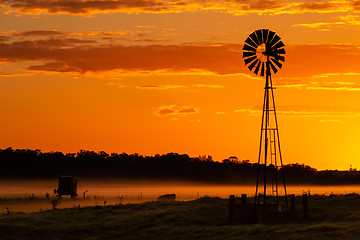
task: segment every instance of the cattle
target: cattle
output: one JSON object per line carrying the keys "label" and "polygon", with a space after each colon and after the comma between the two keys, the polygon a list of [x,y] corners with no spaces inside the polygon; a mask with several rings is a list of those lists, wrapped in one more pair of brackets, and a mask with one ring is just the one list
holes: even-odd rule
{"label": "cattle", "polygon": [[157,201],[175,201],[176,197],[176,194],[164,194],[166,195],[162,195],[158,197]]}

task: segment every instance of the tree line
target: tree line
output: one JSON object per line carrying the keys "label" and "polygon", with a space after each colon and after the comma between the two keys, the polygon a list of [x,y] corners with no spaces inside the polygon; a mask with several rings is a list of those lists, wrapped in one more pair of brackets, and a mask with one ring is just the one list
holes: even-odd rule
{"label": "tree line", "polygon": [[[255,184],[256,180],[257,169],[265,167],[256,163],[250,163],[249,160],[239,160],[235,157],[231,157],[220,162],[213,160],[211,156],[190,157],[186,154],[170,153],[152,156],[143,156],[138,154],[114,153],[109,154],[103,151],[98,152],[82,150],[76,153],[48,152],[43,152],[40,150],[5,148],[7,149],[0,149],[0,178],[5,179],[45,179],[56,178],[63,175],[73,175],[80,178],[109,178],[130,179],[167,180],[178,180],[193,181],[224,184]],[[351,169],[347,171],[331,170],[319,171],[307,165],[295,163],[295,164],[284,165],[279,171],[284,173],[287,184],[314,184],[327,185],[350,184],[360,184],[360,172],[355,169]],[[269,172],[273,171],[275,166],[269,166]]]}

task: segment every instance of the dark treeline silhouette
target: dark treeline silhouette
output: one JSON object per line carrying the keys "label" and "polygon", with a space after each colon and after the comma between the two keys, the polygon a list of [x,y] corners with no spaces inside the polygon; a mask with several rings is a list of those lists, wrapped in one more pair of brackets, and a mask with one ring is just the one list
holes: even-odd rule
{"label": "dark treeline silhouette", "polygon": [[[6,148],[0,150],[0,178],[5,179],[29,179],[44,179],[55,178],[62,175],[72,175],[85,178],[113,178],[126,179],[177,180],[194,181],[224,184],[255,184],[258,164],[249,162],[248,160],[239,161],[236,157],[231,157],[220,162],[214,161],[211,156],[190,157],[185,154],[169,153],[164,155],[144,156],[138,154],[114,153],[109,154],[102,151],[98,152],[81,150],[77,153],[47,152],[41,152],[41,150],[19,149]],[[284,172],[288,184],[314,184],[327,185],[350,184],[360,184],[360,171],[353,169],[346,171],[331,170],[319,171],[306,165],[297,163],[286,165],[280,170]]]}

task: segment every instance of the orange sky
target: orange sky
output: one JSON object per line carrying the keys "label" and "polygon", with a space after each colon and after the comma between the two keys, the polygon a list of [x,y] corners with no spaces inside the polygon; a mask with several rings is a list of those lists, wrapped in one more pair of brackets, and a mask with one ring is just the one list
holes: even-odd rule
{"label": "orange sky", "polygon": [[107,1],[93,0],[0,0],[0,97],[1,115],[0,148],[37,148],[47,151],[75,152],[81,149],[99,151],[136,153],[150,155],[174,152],[196,156],[206,154],[220,161],[231,156],[257,162],[264,80],[253,74],[244,66],[242,55],[243,42],[251,32],[261,28],[270,28],[281,37],[287,53],[283,68],[273,77],[278,114],[279,127],[284,163],[304,163],[319,169],[337,169],[360,168],[360,153],[358,137],[360,133],[360,1],[250,0],[174,1],[158,0]]}

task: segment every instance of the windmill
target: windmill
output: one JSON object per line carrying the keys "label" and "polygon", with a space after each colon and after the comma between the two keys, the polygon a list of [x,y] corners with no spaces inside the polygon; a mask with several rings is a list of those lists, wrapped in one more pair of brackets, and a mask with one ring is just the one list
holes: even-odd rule
{"label": "windmill", "polygon": [[271,76],[276,73],[282,66],[282,62],[286,61],[284,57],[285,52],[284,45],[280,37],[268,29],[259,29],[249,35],[245,42],[243,49],[243,56],[245,64],[254,74],[265,77],[265,89],[262,113],[262,118],[258,161],[257,176],[255,198],[255,204],[262,204],[265,208],[268,200],[272,199],[272,204],[279,205],[279,197],[281,185],[280,183],[282,180],[284,193],[287,206],[287,196],[285,180],[282,170],[283,165],[281,152],[277,118],[275,104],[274,94]]}

